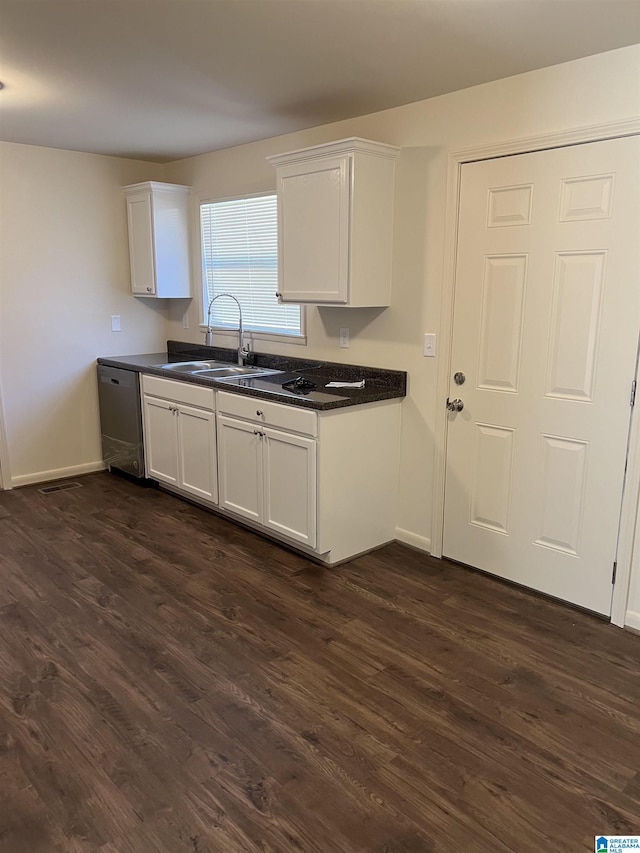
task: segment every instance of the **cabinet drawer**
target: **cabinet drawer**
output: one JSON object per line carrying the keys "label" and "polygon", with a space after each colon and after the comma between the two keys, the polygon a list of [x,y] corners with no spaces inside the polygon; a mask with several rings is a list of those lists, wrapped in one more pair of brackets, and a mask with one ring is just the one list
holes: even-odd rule
{"label": "cabinet drawer", "polygon": [[225,392],[218,392],[218,407],[219,411],[254,422],[279,428],[315,437],[317,433],[317,413],[308,410],[271,402],[258,398],[232,394]]}
{"label": "cabinet drawer", "polygon": [[213,388],[171,380],[149,375],[143,375],[142,380],[143,393],[210,410],[215,412],[215,392]]}

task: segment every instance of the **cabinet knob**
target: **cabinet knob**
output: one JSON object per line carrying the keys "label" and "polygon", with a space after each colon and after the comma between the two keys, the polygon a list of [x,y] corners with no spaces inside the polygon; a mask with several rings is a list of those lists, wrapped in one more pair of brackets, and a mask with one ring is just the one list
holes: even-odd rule
{"label": "cabinet knob", "polygon": [[281,297],[281,293],[280,292],[276,292],[276,294],[275,294],[278,299],[282,298]]}
{"label": "cabinet knob", "polygon": [[152,292],[152,288],[151,286],[147,286],[146,289],[147,292]]}
{"label": "cabinet knob", "polygon": [[256,415],[260,417],[264,416],[263,415],[263,411],[261,410],[256,410]]}

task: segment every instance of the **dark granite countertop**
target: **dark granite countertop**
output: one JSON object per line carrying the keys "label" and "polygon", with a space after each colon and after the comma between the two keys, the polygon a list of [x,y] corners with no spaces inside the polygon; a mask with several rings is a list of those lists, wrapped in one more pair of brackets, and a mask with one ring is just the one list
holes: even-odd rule
{"label": "dark granite countertop", "polygon": [[[203,346],[168,340],[166,352],[97,358],[98,363],[114,367],[215,388],[219,390],[272,400],[292,405],[319,410],[326,410],[404,397],[406,393],[407,372],[259,353],[251,353],[249,364],[283,372],[258,376],[245,376],[223,381],[164,369],[160,365],[175,362],[215,359],[235,363],[236,350]],[[299,376],[315,383],[315,388],[307,392],[283,389],[282,384]],[[352,389],[339,388],[327,389],[326,384],[332,381],[352,382],[365,379],[364,388]]]}

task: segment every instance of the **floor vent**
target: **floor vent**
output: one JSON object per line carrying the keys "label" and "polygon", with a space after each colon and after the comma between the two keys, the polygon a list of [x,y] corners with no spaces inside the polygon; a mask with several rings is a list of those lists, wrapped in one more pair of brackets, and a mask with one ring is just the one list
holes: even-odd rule
{"label": "floor vent", "polygon": [[69,490],[82,487],[80,483],[76,482],[67,482],[54,485],[48,486],[38,489],[39,492],[46,495],[56,492]]}

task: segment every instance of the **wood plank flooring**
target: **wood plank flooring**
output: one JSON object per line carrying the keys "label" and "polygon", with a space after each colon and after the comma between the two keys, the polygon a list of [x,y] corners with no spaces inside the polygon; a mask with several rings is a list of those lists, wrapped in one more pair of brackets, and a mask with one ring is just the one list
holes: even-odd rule
{"label": "wood plank flooring", "polygon": [[595,834],[640,834],[640,638],[588,615],[396,544],[330,571],[175,497],[104,473],[81,478],[82,488],[42,496],[34,486],[0,494],[0,852],[5,853],[285,853],[292,851],[396,853],[591,851]]}

